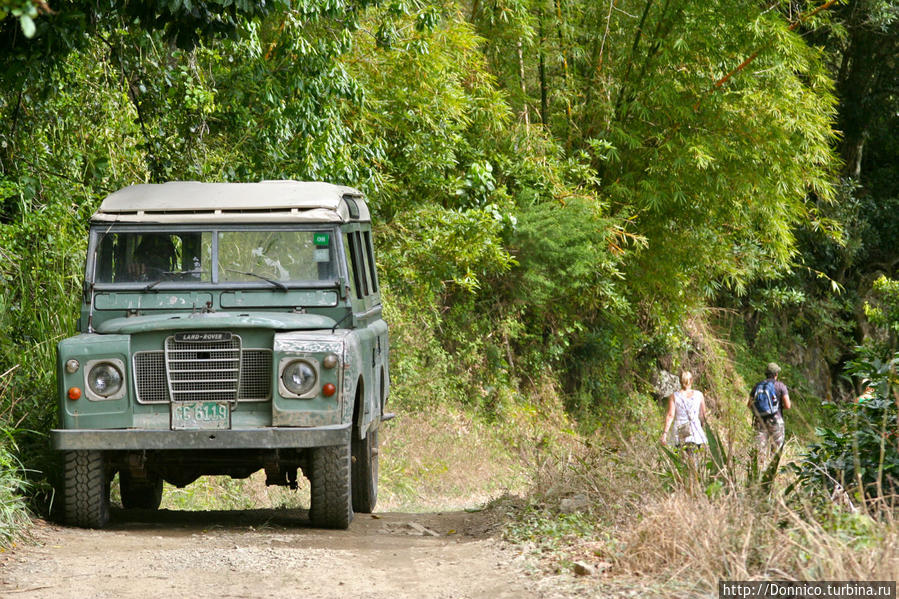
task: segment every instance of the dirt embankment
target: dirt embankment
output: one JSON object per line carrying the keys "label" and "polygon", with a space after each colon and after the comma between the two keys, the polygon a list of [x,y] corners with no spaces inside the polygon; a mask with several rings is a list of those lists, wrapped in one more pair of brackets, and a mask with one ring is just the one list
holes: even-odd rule
{"label": "dirt embankment", "polygon": [[334,598],[361,597],[373,599],[509,598],[524,599],[548,596],[531,576],[523,558],[496,538],[490,513],[459,513],[358,515],[347,532],[310,529],[303,510],[265,510],[222,512],[163,511],[152,513],[114,511],[111,526],[98,532],[38,523],[29,540],[0,559],[0,597],[104,599],[142,598]]}

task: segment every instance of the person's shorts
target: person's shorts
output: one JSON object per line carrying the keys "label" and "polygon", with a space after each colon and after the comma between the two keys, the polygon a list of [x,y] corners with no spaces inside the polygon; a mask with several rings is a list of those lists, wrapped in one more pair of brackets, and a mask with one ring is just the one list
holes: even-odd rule
{"label": "person's shorts", "polygon": [[784,444],[784,433],[785,431],[783,417],[778,413],[768,416],[754,418],[754,424],[757,442],[760,448],[765,449],[769,448],[778,449]]}
{"label": "person's shorts", "polygon": [[677,444],[676,447],[677,451],[685,455],[693,455],[700,451],[704,446],[704,445],[691,442],[686,442],[681,444]]}

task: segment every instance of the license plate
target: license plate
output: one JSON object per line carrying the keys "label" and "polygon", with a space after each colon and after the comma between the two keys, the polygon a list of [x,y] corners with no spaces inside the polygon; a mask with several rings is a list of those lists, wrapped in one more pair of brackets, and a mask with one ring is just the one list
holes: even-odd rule
{"label": "license plate", "polygon": [[220,402],[176,402],[171,405],[171,421],[173,430],[217,430],[230,428],[230,413],[229,404]]}

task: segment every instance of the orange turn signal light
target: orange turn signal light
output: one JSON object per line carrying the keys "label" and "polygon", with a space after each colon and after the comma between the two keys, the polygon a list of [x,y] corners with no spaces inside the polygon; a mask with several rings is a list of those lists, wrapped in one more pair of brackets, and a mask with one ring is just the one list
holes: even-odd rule
{"label": "orange turn signal light", "polygon": [[336,386],[331,383],[326,383],[322,388],[322,393],[325,397],[329,397],[335,394],[336,390]]}
{"label": "orange turn signal light", "polygon": [[80,388],[76,387],[71,387],[68,391],[68,398],[71,400],[77,400],[81,398],[82,392]]}

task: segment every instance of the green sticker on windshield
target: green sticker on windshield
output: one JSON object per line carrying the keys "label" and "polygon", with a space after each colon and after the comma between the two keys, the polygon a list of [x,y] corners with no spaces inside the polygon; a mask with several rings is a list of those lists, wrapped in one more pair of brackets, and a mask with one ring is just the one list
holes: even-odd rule
{"label": "green sticker on windshield", "polygon": [[329,237],[330,237],[329,233],[314,233],[313,241],[315,246],[329,246]]}

